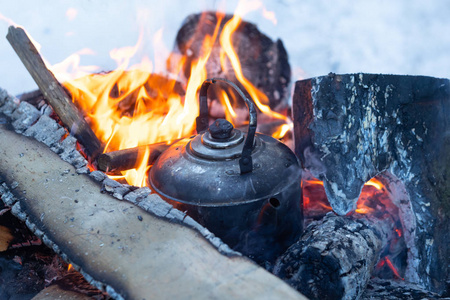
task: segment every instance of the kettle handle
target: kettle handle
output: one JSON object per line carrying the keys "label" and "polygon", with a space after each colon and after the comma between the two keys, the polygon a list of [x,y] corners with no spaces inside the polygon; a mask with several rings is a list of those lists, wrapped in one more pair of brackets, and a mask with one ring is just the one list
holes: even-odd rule
{"label": "kettle handle", "polygon": [[239,87],[228,79],[220,78],[211,78],[204,81],[201,87],[199,95],[199,115],[196,119],[196,127],[197,133],[205,132],[208,128],[208,115],[207,92],[210,85],[219,81],[226,83],[236,90],[236,91],[244,100],[249,110],[249,127],[247,135],[239,162],[241,174],[252,172],[253,167],[252,158],[252,153],[257,124],[257,115],[254,103],[248,98],[245,95]]}

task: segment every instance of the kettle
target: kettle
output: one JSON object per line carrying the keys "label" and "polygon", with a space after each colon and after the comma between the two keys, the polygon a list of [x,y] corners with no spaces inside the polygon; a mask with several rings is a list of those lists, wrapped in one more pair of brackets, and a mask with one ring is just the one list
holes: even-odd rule
{"label": "kettle", "polygon": [[[248,256],[259,263],[272,262],[292,244],[298,239],[303,227],[302,200],[300,181],[301,177],[301,170],[297,157],[286,145],[271,137],[256,132],[257,118],[255,106],[234,83],[226,79],[213,78],[205,80],[201,86],[199,100],[200,104],[199,115],[196,120],[197,135],[190,138],[178,141],[160,155],[150,170],[149,182],[154,191],[175,207],[185,212],[220,238],[232,248]],[[225,119],[218,119],[208,127],[208,115],[207,92],[209,86],[220,82],[230,85],[243,98],[249,109],[249,125],[247,134],[235,128]]]}

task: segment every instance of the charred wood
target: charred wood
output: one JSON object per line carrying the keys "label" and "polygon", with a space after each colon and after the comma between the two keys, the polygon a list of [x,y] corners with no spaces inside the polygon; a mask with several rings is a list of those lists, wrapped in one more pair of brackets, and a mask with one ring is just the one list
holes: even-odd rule
{"label": "charred wood", "polygon": [[102,144],[95,135],[89,125],[78,111],[67,94],[64,89],[54,76],[51,71],[48,70],[39,53],[23,29],[18,27],[10,26],[8,31],[7,38],[13,48],[37,84],[39,88],[56,113],[63,123],[69,130],[80,142],[85,148],[87,153],[94,157],[101,153],[102,149]]}
{"label": "charred wood", "polygon": [[[240,60],[243,74],[252,84],[268,96],[269,103],[266,103],[273,109],[280,105],[286,104],[288,99],[288,86],[290,82],[291,72],[287,53],[281,40],[274,42],[264,34],[253,24],[243,20],[231,37],[233,46]],[[207,35],[213,36],[218,18],[216,12],[205,12],[188,16],[179,30],[176,38],[175,51],[185,56],[187,60],[184,67],[185,78],[189,78],[191,67],[203,54],[203,41]],[[208,77],[224,77],[237,83],[233,69],[228,58],[225,68],[221,67],[221,54],[219,38],[224,26],[234,16],[230,15],[222,15],[219,31],[206,67]],[[168,62],[168,69],[176,70],[176,64],[171,60],[176,60],[173,56]]]}
{"label": "charred wood", "polygon": [[341,75],[329,73],[329,75],[296,82],[293,100],[294,131],[296,143],[296,153],[305,168],[309,169],[314,176],[323,180],[328,200],[336,213],[344,214],[354,209],[363,184],[373,177],[384,172],[391,174],[391,180],[403,184],[401,196],[392,200],[402,211],[410,211],[401,216],[407,239],[412,241],[408,253],[408,269],[404,279],[423,285],[434,292],[444,293],[450,281],[450,248],[448,242],[450,238],[450,147],[450,80],[420,76],[362,74],[349,74]]}
{"label": "charred wood", "polygon": [[311,223],[299,241],[290,247],[277,261],[272,272],[281,278],[309,298],[314,299],[358,299],[364,291],[381,252],[387,245],[393,230],[393,225],[389,218],[383,220],[361,216],[357,217],[339,216],[329,212],[322,220]]}
{"label": "charred wood", "polygon": [[150,152],[149,153],[148,165],[152,165],[162,152],[163,152],[168,148],[175,142],[180,141],[175,139],[172,143],[164,142],[147,145],[105,153],[100,155],[97,160],[99,170],[106,172],[120,171],[135,168],[139,162],[139,158],[143,156],[146,151]]}
{"label": "charred wood", "polygon": [[441,296],[435,293],[427,291],[420,286],[402,281],[397,281],[376,279],[372,279],[367,286],[366,290],[360,300],[401,300],[406,299],[410,300],[437,299],[443,299]]}

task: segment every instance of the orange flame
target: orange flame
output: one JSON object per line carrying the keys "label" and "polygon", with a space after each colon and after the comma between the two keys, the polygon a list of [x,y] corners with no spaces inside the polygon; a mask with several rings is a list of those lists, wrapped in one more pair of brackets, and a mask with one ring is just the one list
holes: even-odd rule
{"label": "orange flame", "polygon": [[[142,32],[135,46],[115,49],[110,52],[110,56],[115,60],[118,66],[116,70],[106,74],[94,74],[65,82],[64,86],[71,92],[74,103],[85,112],[92,128],[101,141],[105,144],[105,152],[134,147],[164,141],[172,140],[190,135],[194,132],[195,118],[198,113],[197,91],[206,77],[205,65],[212,51],[212,47],[218,36],[223,14],[218,14],[219,19],[212,36],[207,36],[203,42],[203,52],[196,62],[192,64],[191,75],[187,83],[185,95],[177,89],[177,82],[161,75],[151,74],[141,69],[152,70],[152,65],[149,59],[144,59],[141,65],[128,68],[131,59],[137,52],[143,40]],[[121,172],[122,176],[115,176],[114,179],[125,179],[130,184],[137,186],[145,186],[148,168],[147,163],[150,153],[145,153],[138,159],[141,163],[134,169]],[[74,55],[60,65],[75,67],[79,61],[78,55]],[[159,31],[154,39],[159,39],[163,31]],[[61,77],[63,73],[53,69]],[[181,64],[178,69],[183,69]],[[84,54],[89,53],[85,49]],[[181,59],[180,64],[185,62]]]}
{"label": "orange flame", "polygon": [[403,280],[405,279],[401,277],[397,269],[393,264],[389,257],[388,256],[384,256],[386,257],[381,258],[376,267],[378,270],[386,264],[393,273],[395,277],[399,279]]}
{"label": "orange flame", "polygon": [[[110,55],[117,63],[118,68],[110,73],[85,75],[99,69],[93,66],[79,68],[80,55],[93,54],[89,49],[80,50],[60,64],[56,65],[51,68],[59,80],[65,81],[64,86],[69,90],[76,105],[83,110],[92,129],[105,146],[104,151],[107,152],[160,142],[173,140],[194,134],[195,119],[198,114],[198,103],[197,96],[198,90],[207,75],[205,66],[209,59],[214,45],[218,41],[222,48],[220,54],[222,67],[226,67],[225,60],[229,59],[238,80],[246,89],[262,113],[274,118],[283,120],[273,136],[280,139],[293,127],[291,121],[281,114],[273,112],[268,105],[269,101],[267,96],[256,88],[249,80],[244,77],[239,59],[232,45],[231,37],[240,24],[242,14],[261,7],[261,1],[246,1],[245,6],[239,5],[236,15],[224,25],[222,24],[224,13],[217,13],[217,20],[213,34],[206,36],[202,42],[202,50],[198,59],[191,64],[190,76],[185,87],[169,77],[151,73],[155,67],[148,58],[144,57],[141,64],[129,67],[131,59],[140,49],[144,39],[143,29],[135,46],[111,50]],[[139,156],[140,164],[135,168],[110,177],[117,180],[124,179],[131,185],[140,186],[146,185],[147,163],[150,152]],[[223,92],[218,95],[229,120],[239,120],[240,117],[234,108],[227,92]],[[173,70],[180,73],[184,68],[186,57],[181,57]],[[162,29],[154,35],[153,43],[160,44]],[[71,69],[70,76],[61,69]],[[159,58],[155,61],[163,61]]]}
{"label": "orange flame", "polygon": [[366,186],[372,186],[379,190],[382,190],[384,186],[383,185],[380,181],[375,178],[370,179],[368,182],[365,183]]}
{"label": "orange flame", "polygon": [[[371,199],[377,193],[384,191],[384,186],[382,182],[375,178],[373,178],[366,182],[363,188],[360,196],[357,203],[357,207],[354,211],[359,214],[365,214],[372,213],[376,210],[368,205],[368,203]],[[325,196],[320,197],[316,197],[316,199],[326,199],[325,192],[323,189],[323,181],[313,178],[315,179],[303,180],[302,187],[307,186],[312,186],[316,185],[321,188],[322,194]],[[318,205],[324,208],[329,208],[330,212],[332,209],[329,205],[328,201],[325,203],[317,203],[313,205]],[[305,205],[311,205],[311,200],[308,196],[305,201],[305,196],[303,200]],[[375,191],[372,190],[375,188]]]}
{"label": "orange flame", "polygon": [[[220,37],[220,44],[223,50],[230,61],[234,71],[236,77],[240,83],[244,86],[246,90],[257,106],[263,113],[276,119],[280,119],[285,121],[289,127],[293,123],[285,116],[281,114],[275,112],[271,110],[269,106],[267,105],[269,101],[267,96],[255,87],[243,74],[240,62],[237,54],[232,44],[231,38],[233,34],[241,23],[241,17],[236,14],[227,22],[223,28],[222,33]],[[221,61],[222,68],[226,68],[224,56],[221,56],[222,60]]]}

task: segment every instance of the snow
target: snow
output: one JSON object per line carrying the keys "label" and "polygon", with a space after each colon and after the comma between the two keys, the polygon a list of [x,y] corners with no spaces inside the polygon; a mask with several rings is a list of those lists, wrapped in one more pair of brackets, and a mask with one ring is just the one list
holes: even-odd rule
{"label": "snow", "polygon": [[[279,1],[264,1],[265,10],[275,12],[277,25],[262,16],[262,8],[243,16],[245,20],[256,23],[261,31],[273,39],[280,38],[287,49],[293,73],[293,80],[322,75],[332,72],[341,73],[360,72],[423,75],[450,78],[450,2],[445,0],[434,1],[404,0],[393,1],[385,0],[374,1],[278,0]],[[144,28],[144,45],[138,50],[138,55],[147,54],[153,60],[155,53],[158,57],[154,62],[156,69],[163,69],[167,53],[172,48],[178,28],[187,15],[205,10],[212,10],[222,7],[229,13],[234,11],[238,1],[194,1],[182,0],[160,1],[131,0],[127,1],[57,0],[50,1],[18,0],[14,1],[0,0],[0,14],[25,28],[33,38],[42,45],[41,54],[52,64],[58,63],[71,54],[84,48],[92,49],[96,54],[83,56],[81,63],[85,65],[97,65],[102,70],[111,70],[117,65],[109,56],[110,49],[135,45],[139,37],[140,25]],[[37,89],[35,84],[5,38],[0,40],[0,86],[14,95]],[[0,31],[6,36],[9,24],[0,17]],[[161,36],[161,41],[155,40],[155,34]],[[158,46],[159,50],[155,51],[152,46]]]}

